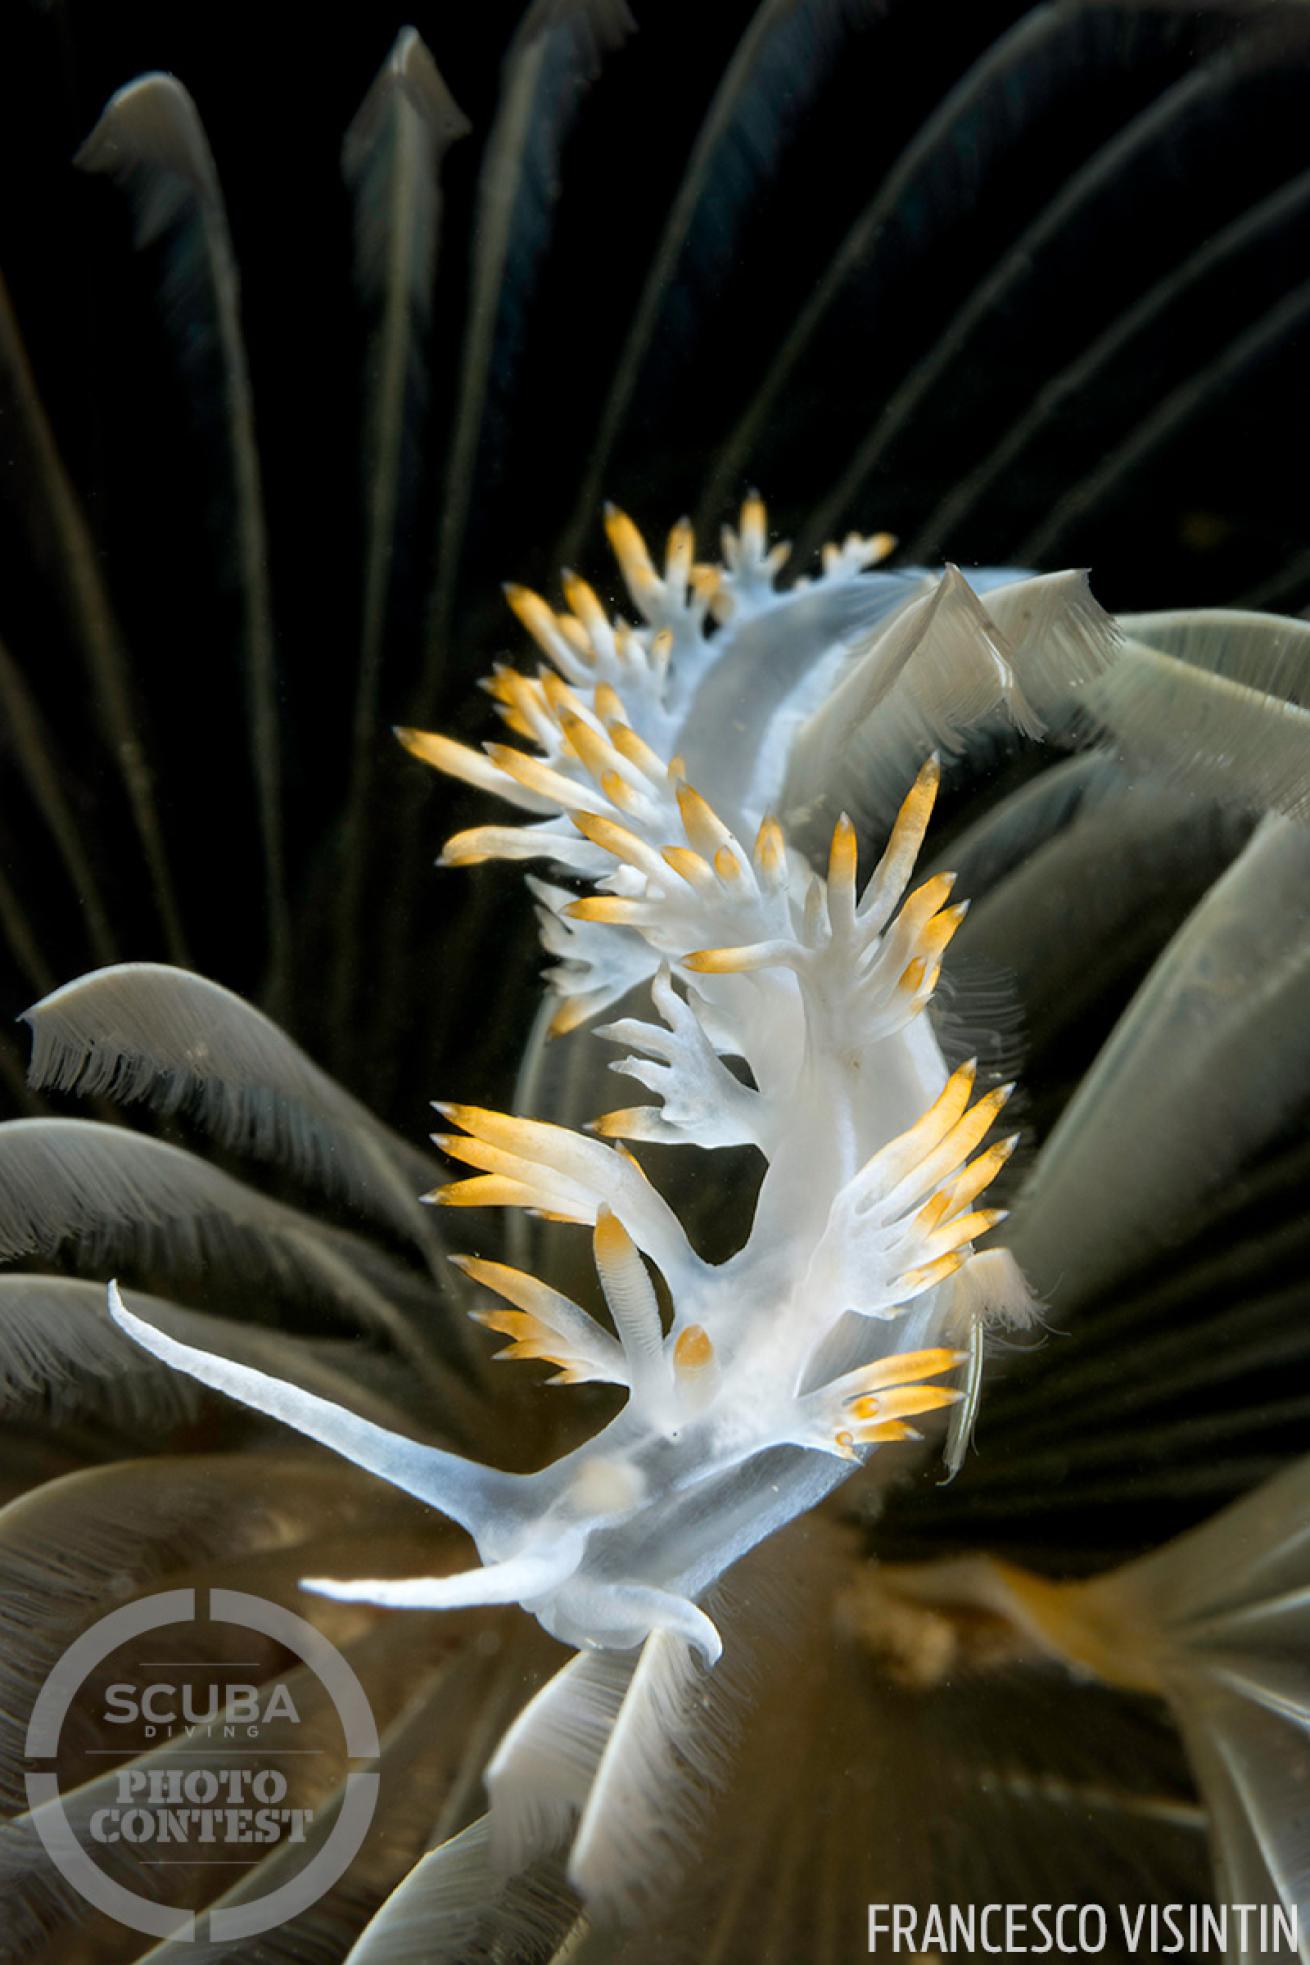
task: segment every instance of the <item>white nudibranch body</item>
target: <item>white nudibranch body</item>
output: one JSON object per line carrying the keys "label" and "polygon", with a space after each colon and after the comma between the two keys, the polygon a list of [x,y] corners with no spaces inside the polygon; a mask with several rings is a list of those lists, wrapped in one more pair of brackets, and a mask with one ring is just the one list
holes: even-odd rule
{"label": "white nudibranch body", "polygon": [[[307,1587],[341,1598],[430,1607],[517,1601],[576,1648],[633,1648],[658,1631],[680,1636],[712,1663],[722,1645],[701,1597],[751,1547],[818,1501],[872,1450],[913,1436],[913,1420],[962,1397],[949,1380],[978,1348],[986,1318],[1024,1316],[1029,1297],[1010,1257],[974,1246],[1001,1218],[980,1202],[1014,1144],[991,1136],[1010,1088],[977,1091],[971,1065],[948,1071],[927,1009],[963,909],[944,873],[910,886],[940,780],[934,748],[983,718],[1034,729],[1065,687],[1096,671],[1114,634],[1078,576],[983,576],[986,605],[958,573],[870,572],[890,542],[853,538],[826,553],[821,577],[777,590],[783,548],[767,549],[763,505],[751,498],[717,568],[694,564],[690,528],[676,525],[659,571],[630,521],[611,511],[607,530],[641,623],[613,619],[584,581],[565,576],[566,612],[519,588],[509,602],[547,659],[533,676],[498,667],[489,685],[510,732],[533,748],[491,743],[481,753],[425,732],[400,733],[417,757],[519,806],[526,821],[460,833],[445,847],[445,863],[540,858],[591,884],[588,894],[534,881],[564,1031],[648,984],[658,1021],[629,1016],[598,1033],[624,1049],[615,1068],[644,1085],[654,1102],[608,1111],[587,1134],[462,1104],[443,1105],[442,1150],[473,1171],[428,1197],[444,1206],[521,1206],[589,1228],[612,1329],[535,1276],[482,1257],[455,1258],[499,1302],[476,1315],[510,1343],[497,1355],[550,1362],[558,1385],[601,1380],[627,1389],[622,1411],[588,1443],[532,1475],[510,1475],[400,1437],[282,1381],[177,1342],[112,1302],[119,1324],[162,1359],[286,1422],[446,1513],[472,1533],[484,1566],[458,1575],[402,1581],[307,1579]],[[767,1163],[749,1235],[729,1261],[705,1262],[625,1141],[756,1147]],[[910,753],[899,812],[878,863],[862,874],[853,824],[837,815],[822,876],[788,842],[775,810],[809,825],[872,727]],[[667,1328],[651,1269],[673,1305]]]}

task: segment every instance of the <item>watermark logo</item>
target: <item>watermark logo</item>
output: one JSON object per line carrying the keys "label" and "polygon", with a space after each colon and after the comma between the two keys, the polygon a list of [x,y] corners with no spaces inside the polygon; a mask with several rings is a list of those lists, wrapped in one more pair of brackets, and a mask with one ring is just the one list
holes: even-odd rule
{"label": "watermark logo", "polygon": [[[154,1938],[228,1940],[249,1938],[282,1924],[317,1902],[343,1874],[363,1844],[377,1800],[378,1774],[373,1766],[379,1747],[376,1724],[362,1685],[344,1656],[311,1624],[284,1607],[245,1592],[218,1588],[161,1592],[110,1613],[80,1635],[56,1663],[37,1698],[26,1734],[26,1786],[32,1821],[52,1863],[81,1897],[121,1924]],[[293,1745],[301,1719],[291,1687],[283,1680],[259,1684],[230,1660],[211,1661],[226,1682],[201,1686],[195,1673],[208,1662],[153,1656],[150,1635],[197,1623],[237,1626],[293,1653],[313,1675],[339,1721],[348,1769],[342,1789],[325,1812],[296,1802],[296,1758],[322,1752],[320,1745]],[[126,1646],[141,1655],[117,1664],[99,1696],[101,1739],[122,1728],[123,1745],[88,1749],[114,1760],[110,1773],[80,1789],[76,1808],[48,1763],[58,1760],[64,1724],[85,1684]],[[219,1869],[228,1900],[202,1912],[164,1900],[171,1875],[188,1890],[201,1864]],[[257,1895],[228,1887],[262,1866],[269,1881]],[[123,1880],[137,1865],[146,1890]]]}
{"label": "watermark logo", "polygon": [[1272,1959],[1303,1956],[1298,1930],[1305,1922],[1297,1907],[1267,1904],[1192,1903],[1105,1906],[1097,1903],[948,1905],[874,1904],[868,1905],[868,1950],[942,1960],[951,1956],[1065,1956],[1087,1959],[1108,1949],[1155,1958],[1186,1955]]}

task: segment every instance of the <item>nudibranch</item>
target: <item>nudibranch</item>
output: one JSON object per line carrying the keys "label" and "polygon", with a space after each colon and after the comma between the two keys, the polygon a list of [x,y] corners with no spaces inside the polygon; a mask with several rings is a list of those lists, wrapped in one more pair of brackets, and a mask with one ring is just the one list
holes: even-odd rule
{"label": "nudibranch", "polygon": [[[483,1566],[452,1576],[403,1580],[309,1578],[306,1587],[341,1599],[434,1608],[517,1601],[575,1648],[629,1650],[659,1632],[715,1661],[722,1640],[701,1599],[743,1553],[821,1499],[872,1451],[913,1436],[916,1418],[975,1396],[983,1324],[1030,1314],[1027,1287],[1005,1249],[977,1249],[1002,1219],[983,1199],[1015,1143],[993,1134],[1011,1088],[979,1086],[971,1063],[949,1069],[927,1010],[964,909],[944,872],[911,885],[940,780],[936,748],[986,719],[1032,731],[1107,662],[1115,633],[1077,576],[879,570],[891,541],[854,536],[825,553],[820,576],[778,587],[785,548],[769,545],[763,504],[750,497],[716,567],[697,563],[690,527],[676,524],[658,568],[630,520],[611,510],[606,526],[637,620],[614,617],[586,582],[566,574],[564,611],[517,587],[508,600],[545,659],[534,675],[498,666],[488,686],[514,743],[472,749],[424,731],[399,733],[417,757],[518,807],[524,819],[456,834],[444,862],[541,859],[575,881],[533,880],[563,1032],[647,988],[655,1016],[626,1015],[598,1033],[624,1050],[615,1067],[645,1087],[652,1101],[604,1112],[588,1133],[461,1103],[441,1105],[443,1151],[472,1171],[427,1197],[445,1207],[519,1207],[588,1228],[611,1327],[536,1276],[479,1255],[455,1258],[496,1303],[476,1315],[508,1343],[498,1356],[548,1362],[558,1385],[599,1380],[627,1393],[621,1409],[593,1438],[537,1472],[513,1475],[392,1433],[294,1386],[170,1338],[111,1300],[119,1325],[161,1359],[304,1433],[442,1511],[471,1533]],[[756,1148],[765,1166],[750,1230],[736,1254],[715,1265],[700,1256],[628,1142]],[[915,750],[881,857],[863,874],[855,824],[836,811],[822,873],[791,842],[854,771],[876,785]]]}

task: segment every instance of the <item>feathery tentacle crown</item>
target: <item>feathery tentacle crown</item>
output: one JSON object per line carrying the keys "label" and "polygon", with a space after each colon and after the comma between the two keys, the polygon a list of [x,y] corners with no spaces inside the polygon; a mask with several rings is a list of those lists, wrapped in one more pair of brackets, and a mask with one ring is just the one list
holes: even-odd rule
{"label": "feathery tentacle crown", "polygon": [[[171,1363],[287,1421],[449,1513],[473,1533],[485,1566],[450,1578],[310,1582],[335,1597],[433,1607],[519,1600],[559,1637],[579,1647],[631,1647],[659,1630],[677,1634],[713,1662],[721,1639],[698,1599],[746,1550],[822,1497],[872,1448],[915,1437],[913,1421],[962,1397],[949,1380],[976,1345],[986,1315],[1023,1315],[1027,1292],[1010,1258],[975,1247],[1002,1217],[981,1203],[1014,1140],[989,1140],[1010,1088],[976,1094],[972,1065],[948,1071],[925,1011],[964,911],[946,874],[911,884],[940,779],[935,754],[918,764],[878,863],[862,872],[851,820],[837,816],[823,875],[790,846],[771,808],[819,741],[835,697],[904,719],[910,658],[932,696],[932,640],[969,630],[971,708],[1030,728],[1036,717],[996,619],[1067,615],[1074,641],[1091,619],[1084,590],[1016,579],[992,616],[958,574],[872,573],[892,542],[854,537],[826,552],[818,579],[775,587],[786,549],[768,545],[763,505],[750,497],[716,567],[697,563],[689,526],[675,525],[659,568],[630,520],[611,509],[606,526],[639,623],[613,618],[584,580],[565,575],[566,612],[517,587],[509,603],[546,658],[534,675],[499,666],[487,685],[517,745],[490,742],[481,753],[425,731],[399,733],[417,757],[521,808],[525,822],[463,831],[445,846],[446,864],[542,858],[591,884],[585,895],[533,880],[564,1032],[648,982],[657,1021],[628,1015],[599,1033],[623,1049],[616,1068],[645,1087],[652,1101],[605,1112],[588,1135],[463,1104],[442,1104],[441,1148],[471,1171],[428,1197],[444,1206],[516,1206],[587,1227],[612,1329],[545,1282],[496,1260],[456,1258],[495,1301],[478,1320],[508,1342],[498,1356],[549,1363],[555,1385],[601,1380],[627,1390],[622,1410],[594,1439],[533,1475],[506,1475],[390,1435],[278,1381],[168,1339],[115,1305],[123,1326]],[[749,1235],[729,1261],[706,1263],[624,1143],[755,1146],[767,1164]],[[673,1307],[667,1322],[650,1269],[656,1269]]]}

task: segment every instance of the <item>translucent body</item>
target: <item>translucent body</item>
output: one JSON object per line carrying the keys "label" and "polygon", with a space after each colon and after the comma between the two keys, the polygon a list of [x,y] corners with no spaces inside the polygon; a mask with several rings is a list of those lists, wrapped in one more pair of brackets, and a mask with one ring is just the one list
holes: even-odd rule
{"label": "translucent body", "polygon": [[[590,895],[535,881],[563,1030],[650,980],[658,1022],[628,1018],[600,1033],[629,1050],[617,1063],[656,1099],[597,1118],[599,1139],[474,1107],[445,1105],[441,1147],[475,1171],[428,1197],[444,1205],[520,1205],[589,1227],[613,1331],[534,1276],[477,1258],[462,1265],[509,1306],[478,1313],[516,1356],[553,1362],[562,1381],[606,1380],[627,1388],[625,1408],[587,1444],[532,1475],[508,1475],[390,1435],[290,1387],[166,1338],[117,1305],[124,1328],[169,1362],[283,1419],[443,1510],[473,1533],[484,1567],[452,1578],[307,1580],[332,1596],[425,1607],[514,1600],[575,1646],[627,1648],[670,1630],[712,1662],[722,1647],[698,1599],[752,1546],[813,1505],[870,1449],[912,1436],[911,1420],[961,1397],[945,1380],[977,1349],[988,1316],[1023,1317],[1028,1295],[1011,1260],[973,1247],[1000,1218],[976,1204],[1012,1144],[985,1142],[1010,1088],[975,1097],[972,1065],[949,1074],[926,1010],[963,911],[942,874],[908,891],[941,774],[930,744],[949,741],[958,711],[1033,728],[1060,647],[1066,680],[1098,672],[1114,636],[1078,581],[995,576],[989,611],[958,573],[868,572],[890,542],[854,538],[825,554],[822,578],[777,590],[785,549],[767,547],[764,507],[751,498],[717,568],[695,564],[689,528],[675,526],[659,571],[630,521],[611,511],[607,527],[641,625],[610,618],[586,583],[566,577],[566,614],[519,588],[509,600],[549,661],[534,677],[501,668],[490,683],[506,724],[535,750],[490,743],[483,754],[423,732],[400,733],[416,755],[526,809],[527,824],[476,828],[448,842],[446,861],[543,858],[595,884]],[[882,859],[862,881],[854,826],[837,815],[824,876],[814,873],[773,816],[832,755],[851,759],[877,730],[914,759]],[[751,1143],[767,1163],[748,1239],[728,1262],[705,1263],[621,1139],[713,1148]],[[659,1270],[673,1307],[667,1330],[647,1262]]]}

